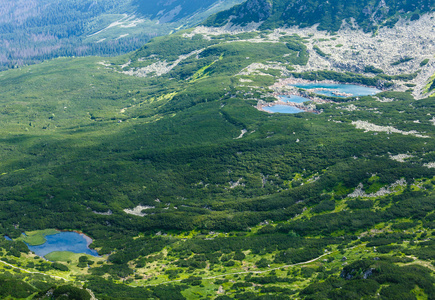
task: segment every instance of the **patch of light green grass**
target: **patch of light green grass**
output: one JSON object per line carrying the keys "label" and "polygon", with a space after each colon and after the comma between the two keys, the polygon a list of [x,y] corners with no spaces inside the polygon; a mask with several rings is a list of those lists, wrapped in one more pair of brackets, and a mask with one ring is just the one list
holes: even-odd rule
{"label": "patch of light green grass", "polygon": [[435,74],[432,76],[431,76],[429,80],[428,81],[428,82],[423,91],[424,93],[428,93],[431,92],[431,88],[433,89],[434,84],[435,80]]}
{"label": "patch of light green grass", "polygon": [[26,232],[24,233],[27,235],[23,235],[16,240],[22,241],[30,245],[31,246],[35,246],[44,244],[46,241],[45,236],[49,235],[53,235],[58,233],[60,232],[54,229],[44,229],[46,230],[42,230]]}
{"label": "patch of light green grass", "polygon": [[79,259],[77,258],[85,254],[79,254],[67,251],[57,251],[49,253],[45,256],[48,260],[53,261],[71,262]]}

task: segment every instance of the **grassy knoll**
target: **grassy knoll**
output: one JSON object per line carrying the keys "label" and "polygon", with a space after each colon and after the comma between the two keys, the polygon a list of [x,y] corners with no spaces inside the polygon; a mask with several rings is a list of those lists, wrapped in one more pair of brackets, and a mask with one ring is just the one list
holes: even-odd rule
{"label": "grassy knoll", "polygon": [[78,257],[75,256],[80,256],[80,254],[72,253],[74,252],[64,251],[55,251],[57,252],[53,252],[46,255],[46,258],[51,261],[58,261],[67,262],[71,261],[75,258],[77,258],[76,260],[78,261]]}
{"label": "grassy knoll", "polygon": [[64,262],[75,263],[79,262],[79,258],[82,256],[86,256],[89,260],[97,261],[101,261],[103,259],[99,257],[94,257],[94,256],[77,253],[75,253],[67,251],[56,251],[50,253],[46,255],[46,258],[50,261],[57,261]]}
{"label": "grassy knoll", "polygon": [[59,233],[59,231],[55,229],[44,229],[46,230],[29,231],[25,232],[25,236],[24,234],[17,239],[18,241],[22,241],[32,246],[43,245],[46,241],[45,236],[49,235],[53,235]]}

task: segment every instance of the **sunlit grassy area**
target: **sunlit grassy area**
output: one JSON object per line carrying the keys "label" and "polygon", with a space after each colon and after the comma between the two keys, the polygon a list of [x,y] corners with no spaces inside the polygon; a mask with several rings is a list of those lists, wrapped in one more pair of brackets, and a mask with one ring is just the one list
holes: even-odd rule
{"label": "sunlit grassy area", "polygon": [[35,246],[44,244],[46,241],[45,236],[49,235],[53,235],[59,233],[59,231],[55,229],[44,229],[46,230],[28,231],[26,232],[18,238],[17,239],[18,241],[22,241],[30,245],[31,246]]}

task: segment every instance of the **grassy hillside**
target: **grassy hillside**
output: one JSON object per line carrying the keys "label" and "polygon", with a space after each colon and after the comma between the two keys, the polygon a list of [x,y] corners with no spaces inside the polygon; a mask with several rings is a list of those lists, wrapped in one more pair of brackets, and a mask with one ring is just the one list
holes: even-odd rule
{"label": "grassy hillside", "polygon": [[[433,119],[433,97],[416,101],[409,92],[384,91],[378,95],[315,103],[319,113],[270,114],[256,109],[257,102],[274,102],[277,82],[290,76],[372,84],[393,82],[400,78],[328,71],[300,73],[294,70],[308,62],[307,36],[284,34],[272,40],[267,32],[215,35],[210,39],[191,30],[155,39],[133,54],[115,58],[64,58],[0,73],[0,158],[0,232],[16,240],[0,242],[2,281],[2,296],[38,298],[50,291],[57,295],[78,293],[86,300],[92,292],[99,299],[205,299],[274,299],[303,298],[307,299],[377,297],[396,300],[403,295],[411,299],[434,299],[433,251],[435,161]],[[104,258],[79,257],[66,253],[54,253],[48,262],[28,252],[19,237],[23,231],[51,229],[82,231],[94,239],[93,245]],[[31,233],[43,237],[42,231]]]}

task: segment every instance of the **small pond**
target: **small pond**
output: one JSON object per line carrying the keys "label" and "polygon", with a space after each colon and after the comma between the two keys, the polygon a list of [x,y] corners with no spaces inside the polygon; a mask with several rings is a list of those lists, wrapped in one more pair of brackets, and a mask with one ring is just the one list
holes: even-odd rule
{"label": "small pond", "polygon": [[280,113],[293,114],[303,112],[305,111],[292,106],[282,105],[272,105],[274,106],[264,107],[263,108],[264,110],[271,113]]}
{"label": "small pond", "polygon": [[295,95],[281,95],[283,96],[279,96],[280,100],[280,101],[285,102],[301,103],[309,101],[311,101],[310,99]]}
{"label": "small pond", "polygon": [[81,253],[90,255],[94,256],[98,256],[97,250],[93,250],[88,247],[92,242],[92,239],[83,234],[78,233],[74,232],[58,232],[60,233],[45,236],[46,241],[43,245],[33,246],[27,245],[29,249],[37,255],[43,257],[48,254],[55,251],[67,251],[75,253]]}
{"label": "small pond", "polygon": [[290,85],[298,88],[309,89],[314,89],[315,93],[328,96],[337,97],[352,97],[361,96],[374,95],[382,91],[375,88],[358,85],[350,84],[326,83],[301,83],[299,84],[294,84]]}

